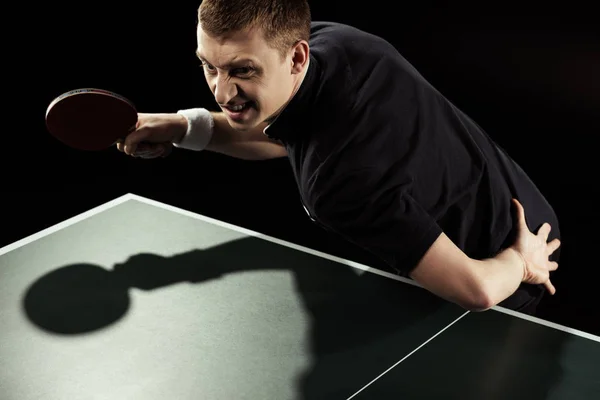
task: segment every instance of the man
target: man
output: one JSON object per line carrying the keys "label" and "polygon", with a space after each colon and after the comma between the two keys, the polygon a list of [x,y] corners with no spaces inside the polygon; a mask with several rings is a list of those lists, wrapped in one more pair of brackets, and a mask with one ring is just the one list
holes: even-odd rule
{"label": "man", "polygon": [[129,155],[151,158],[168,155],[172,147],[213,151],[244,159],[289,158],[306,211],[314,222],[377,255],[400,274],[411,278],[426,289],[469,310],[481,311],[497,304],[531,314],[544,291],[556,292],[548,276],[558,267],[559,227],[553,210],[525,173],[477,124],[440,94],[385,40],[346,25],[312,21],[306,0],[204,0],[198,10],[197,55],[202,62],[206,80],[222,112],[211,112],[200,107],[171,114],[139,114],[138,127],[117,148]]}

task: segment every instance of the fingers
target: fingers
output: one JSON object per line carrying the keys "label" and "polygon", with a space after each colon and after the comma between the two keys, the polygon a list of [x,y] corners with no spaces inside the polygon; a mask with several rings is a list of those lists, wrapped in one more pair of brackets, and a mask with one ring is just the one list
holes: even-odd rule
{"label": "fingers", "polygon": [[117,143],[117,148],[128,155],[132,155],[136,153],[137,147],[143,142],[147,141],[148,137],[151,133],[152,130],[147,128],[144,122],[143,114],[138,114],[138,119],[134,127],[130,131],[125,138],[120,139]]}
{"label": "fingers", "polygon": [[137,150],[136,153],[132,154],[133,157],[145,159],[149,159],[156,158],[160,156],[161,156],[164,151],[162,148],[155,148],[157,149],[143,151]]}
{"label": "fingers", "polygon": [[115,144],[118,151],[123,152],[134,157],[137,157],[147,159],[161,157],[165,157],[169,155],[172,151],[172,143],[147,143],[141,142],[137,143],[133,151],[131,147],[127,147],[125,140],[119,139]]}
{"label": "fingers", "polygon": [[168,156],[171,152],[172,146],[168,144],[164,144],[140,144],[137,149],[133,156],[145,159],[151,159],[160,157],[164,157]]}
{"label": "fingers", "polygon": [[124,139],[123,146],[123,150],[127,155],[131,155],[135,154],[137,149],[138,145],[146,139],[146,134],[148,130],[141,128],[134,131],[127,135],[128,136]]}
{"label": "fingers", "polygon": [[127,137],[126,139],[120,139],[116,142],[116,146],[118,150],[118,151],[126,153],[128,155],[134,155],[139,145],[139,142],[133,142],[131,141],[136,139],[135,138],[129,140],[129,144],[128,145],[126,141]]}
{"label": "fingers", "polygon": [[549,279],[544,283],[544,285],[545,287],[551,295],[554,295],[556,292],[556,290],[554,286]]}
{"label": "fingers", "polygon": [[528,232],[529,230],[527,226],[525,216],[525,212],[523,207],[519,201],[517,199],[513,198],[512,200],[517,212],[517,216],[520,227],[520,229],[527,229]]}
{"label": "fingers", "polygon": [[557,238],[548,243],[547,247],[547,251],[548,255],[551,255],[553,253],[560,247],[561,243],[559,239]]}
{"label": "fingers", "polygon": [[169,145],[165,145],[165,148],[163,152],[160,156],[161,157],[166,157],[171,154],[173,147],[171,144],[167,144]]}
{"label": "fingers", "polygon": [[[545,289],[546,288],[551,295],[553,295],[556,293],[556,289],[549,278],[544,282]],[[548,271],[556,271],[558,268],[558,263],[556,262],[549,262],[548,269]]]}
{"label": "fingers", "polygon": [[136,123],[129,132],[126,137],[118,139],[115,143],[118,151],[123,152],[129,155],[133,155],[137,149],[138,143],[143,142],[146,134],[145,134],[140,117],[143,114],[138,114],[138,119]]}
{"label": "fingers", "polygon": [[551,230],[551,227],[549,223],[545,223],[539,228],[538,232],[538,236],[540,236],[544,241],[545,243],[548,239],[548,237]]}

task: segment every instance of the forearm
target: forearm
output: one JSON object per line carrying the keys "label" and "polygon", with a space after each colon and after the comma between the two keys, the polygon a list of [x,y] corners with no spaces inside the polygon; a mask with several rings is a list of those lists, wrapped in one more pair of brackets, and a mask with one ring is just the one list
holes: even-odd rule
{"label": "forearm", "polygon": [[499,303],[507,298],[517,290],[523,279],[524,275],[524,261],[517,251],[511,248],[502,251],[494,257],[482,260],[473,260],[475,265],[473,269],[477,283],[485,297],[485,301],[486,309],[491,307]]}
{"label": "forearm", "polygon": [[240,131],[231,127],[223,112],[211,112],[214,120],[213,134],[211,140],[207,145],[206,150],[216,152],[237,158],[251,160],[262,160],[287,156],[284,146],[268,138],[263,132],[266,125],[262,124],[251,130],[245,131]]}
{"label": "forearm", "polygon": [[240,131],[231,127],[223,112],[210,112],[204,109],[199,108],[178,111],[186,128],[186,132],[172,143],[176,146],[196,151],[205,150],[216,152],[237,158],[249,160],[263,160],[287,156],[285,148],[280,144],[268,138],[263,132],[266,125],[262,124],[252,129]]}

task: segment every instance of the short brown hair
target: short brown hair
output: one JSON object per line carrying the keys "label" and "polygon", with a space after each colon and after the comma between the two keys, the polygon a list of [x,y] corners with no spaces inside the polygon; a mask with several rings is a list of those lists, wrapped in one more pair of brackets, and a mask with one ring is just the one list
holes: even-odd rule
{"label": "short brown hair", "polygon": [[310,34],[311,14],[307,0],[203,0],[198,10],[198,20],[204,31],[211,35],[219,36],[249,28],[258,27],[262,28],[266,41],[272,47],[280,51],[283,57],[289,48],[299,40],[309,40]]}

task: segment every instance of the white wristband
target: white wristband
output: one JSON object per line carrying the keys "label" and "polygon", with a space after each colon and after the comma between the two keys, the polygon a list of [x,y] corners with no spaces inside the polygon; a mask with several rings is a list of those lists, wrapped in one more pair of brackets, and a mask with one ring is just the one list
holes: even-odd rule
{"label": "white wristband", "polygon": [[212,137],[214,125],[214,120],[211,113],[207,109],[201,108],[196,108],[192,109],[179,110],[177,114],[184,116],[187,121],[187,132],[179,142],[173,142],[174,147],[182,148],[197,151],[204,150],[209,143]]}

